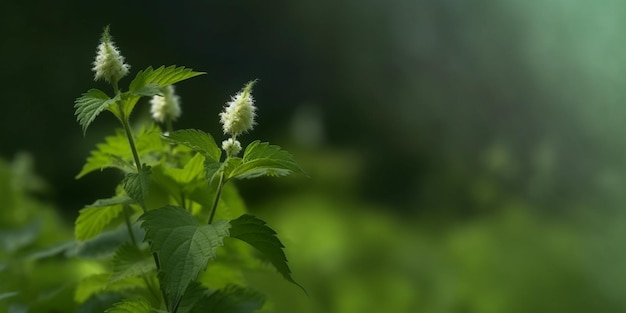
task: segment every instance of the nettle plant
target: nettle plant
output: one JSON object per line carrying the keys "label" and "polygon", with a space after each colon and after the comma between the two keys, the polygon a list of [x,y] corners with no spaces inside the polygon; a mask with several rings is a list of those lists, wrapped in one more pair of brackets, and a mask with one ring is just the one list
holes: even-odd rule
{"label": "nettle plant", "polygon": [[[226,138],[219,148],[211,134],[195,129],[173,130],[173,123],[181,113],[179,99],[172,85],[203,74],[184,67],[172,66],[146,69],[138,72],[125,92],[119,86],[120,80],[129,73],[129,67],[113,42],[107,26],[103,33],[94,64],[95,80],[104,80],[112,86],[112,96],[98,89],[91,89],[75,100],[75,113],[84,133],[99,114],[105,111],[111,112],[122,125],[115,135],[109,137],[93,151],[77,177],[106,168],[116,168],[125,174],[113,197],[99,200],[81,210],[75,224],[75,238],[86,244],[99,240],[114,249],[105,272],[87,277],[78,286],[74,299],[82,303],[102,293],[116,295],[119,300],[105,312],[251,312],[263,307],[264,299],[260,293],[244,286],[239,268],[264,265],[252,260],[259,256],[273,265],[284,278],[298,286],[291,276],[282,244],[275,232],[262,220],[245,212],[242,202],[230,180],[304,173],[290,154],[277,146],[258,141],[251,142],[240,155],[242,148],[238,138],[255,127],[256,109],[252,94],[255,81],[247,83],[226,105],[219,117]],[[141,97],[151,97],[151,112],[154,122],[134,132],[128,120]]]}

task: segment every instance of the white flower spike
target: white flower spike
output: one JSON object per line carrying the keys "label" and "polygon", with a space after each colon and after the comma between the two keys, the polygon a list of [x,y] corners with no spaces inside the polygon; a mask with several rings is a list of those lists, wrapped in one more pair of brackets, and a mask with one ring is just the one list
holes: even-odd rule
{"label": "white flower spike", "polygon": [[242,147],[239,141],[235,139],[231,138],[228,139],[223,141],[222,144],[222,148],[227,154],[227,156],[232,157],[236,156],[242,149]]}
{"label": "white flower spike", "polygon": [[128,74],[130,66],[124,63],[124,58],[115,46],[109,33],[109,28],[107,25],[102,35],[101,41],[97,49],[97,55],[93,65],[93,70],[95,73],[94,80],[98,80],[102,78],[108,82],[114,85],[123,77]]}
{"label": "white flower spike", "polygon": [[227,103],[225,109],[220,115],[220,121],[223,126],[223,130],[225,134],[229,134],[232,138],[236,138],[239,135],[250,131],[256,123],[255,120],[257,108],[254,105],[254,100],[251,94],[252,88],[256,81],[251,81]]}
{"label": "white flower spike", "polygon": [[169,85],[161,89],[162,95],[154,95],[150,101],[151,105],[150,111],[153,119],[158,122],[163,123],[169,121],[175,121],[182,113],[180,105],[180,97],[175,94],[175,89],[173,85]]}

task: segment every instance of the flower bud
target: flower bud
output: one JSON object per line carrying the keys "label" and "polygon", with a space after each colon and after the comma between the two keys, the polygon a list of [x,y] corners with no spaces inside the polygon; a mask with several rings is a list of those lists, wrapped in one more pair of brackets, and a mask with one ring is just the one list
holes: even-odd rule
{"label": "flower bud", "polygon": [[124,63],[124,58],[114,44],[109,33],[108,25],[104,31],[101,40],[101,42],[97,49],[97,55],[93,65],[93,70],[95,73],[94,79],[97,81],[101,78],[112,84],[116,84],[121,78],[128,74],[130,66]]}
{"label": "flower bud", "polygon": [[254,105],[254,100],[251,94],[251,89],[255,82],[256,81],[251,81],[241,91],[231,98],[231,101],[228,102],[224,110],[220,115],[220,121],[222,124],[224,133],[232,136],[233,138],[252,129],[255,124],[256,110],[257,109]]}
{"label": "flower bud", "polygon": [[223,141],[222,144],[222,149],[227,152],[227,156],[231,157],[232,156],[236,156],[242,149],[240,142],[235,139],[231,138],[228,139]]}
{"label": "flower bud", "polygon": [[150,101],[151,105],[150,111],[153,119],[158,122],[162,123],[166,121],[175,121],[181,114],[180,101],[180,97],[175,94],[175,90],[173,85],[169,85],[161,89],[162,95],[154,95]]}

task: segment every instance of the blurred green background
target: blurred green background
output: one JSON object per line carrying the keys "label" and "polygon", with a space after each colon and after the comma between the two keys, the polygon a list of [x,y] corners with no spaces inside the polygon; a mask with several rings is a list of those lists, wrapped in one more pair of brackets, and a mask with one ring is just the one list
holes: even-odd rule
{"label": "blurred green background", "polygon": [[[209,73],[176,86],[182,99],[183,115],[175,127],[203,129],[219,137],[218,114],[225,102],[249,80],[260,79],[254,91],[259,109],[258,128],[241,140],[263,139],[289,149],[312,178],[295,177],[244,182],[238,185],[251,210],[269,221],[283,239],[295,278],[310,291],[309,298],[277,277],[256,277],[253,283],[270,295],[276,312],[626,312],[626,229],[625,198],[626,108],[622,102],[626,68],[626,2],[614,0],[587,1],[577,0],[510,1],[408,0],[264,1],[252,0],[188,1],[8,1],[0,2],[2,112],[0,116],[0,157],[11,161],[21,150],[32,154],[35,172],[49,184],[36,198],[55,205],[70,226],[80,208],[98,198],[109,197],[119,175],[111,170],[74,180],[90,150],[117,126],[112,116],[97,120],[84,138],[74,117],[73,100],[94,85],[90,68],[101,31],[107,24],[133,73],[148,66],[178,64]],[[146,102],[135,120],[149,116]]]}

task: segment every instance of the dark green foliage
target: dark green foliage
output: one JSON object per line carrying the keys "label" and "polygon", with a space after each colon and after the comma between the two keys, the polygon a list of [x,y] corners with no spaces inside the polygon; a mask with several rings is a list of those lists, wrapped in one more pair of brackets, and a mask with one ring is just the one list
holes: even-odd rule
{"label": "dark green foliage", "polygon": [[292,155],[278,146],[272,145],[258,141],[254,141],[246,147],[241,164],[236,167],[229,175],[229,177],[240,178],[252,178],[262,176],[284,176],[293,173],[303,173],[302,169],[296,163]]}
{"label": "dark green foliage", "polygon": [[[80,172],[76,177],[78,179],[89,173],[106,168],[116,168],[126,172],[136,171],[132,153],[125,133],[123,129],[117,129],[114,136],[107,136],[104,140],[104,142],[97,145],[95,150],[91,151],[90,155]],[[160,131],[156,125],[149,125],[151,126],[142,127],[136,136],[135,141],[137,150],[140,155],[144,155],[162,149],[162,144],[160,138]]]}
{"label": "dark green foliage", "polygon": [[148,253],[142,251],[133,244],[127,243],[120,246],[115,253],[113,257],[113,267],[109,282],[113,283],[130,277],[138,277],[156,270],[154,261]]}
{"label": "dark green foliage", "polygon": [[178,303],[188,286],[197,276],[200,270],[205,268],[209,259],[216,258],[216,249],[223,244],[223,239],[228,236],[230,225],[227,221],[221,220],[209,225],[202,225],[188,212],[181,207],[168,206],[150,211],[141,216],[142,226],[146,231],[146,241],[151,242],[151,250],[159,256],[160,264],[159,276],[164,291],[168,298],[171,308]]}
{"label": "dark green foliage", "polygon": [[152,313],[153,311],[150,304],[146,301],[139,299],[133,300],[125,300],[121,302],[116,303],[110,308],[105,311],[105,313]]}
{"label": "dark green foliage", "polygon": [[183,67],[177,67],[174,65],[168,67],[162,66],[156,69],[151,67],[139,72],[130,84],[129,92],[133,94],[150,96],[158,94],[158,88],[167,86],[206,73],[200,72],[195,72],[191,69]]}
{"label": "dark green foliage", "polygon": [[211,135],[202,131],[193,129],[186,129],[173,132],[162,138],[173,143],[184,145],[202,154],[207,158],[216,162],[220,162],[221,151],[220,149]]}
{"label": "dark green foliage", "polygon": [[219,313],[251,313],[261,309],[265,300],[263,295],[251,289],[233,285],[230,285],[225,288],[214,292],[207,297],[203,298],[194,308],[191,312],[194,313],[212,312]]}
{"label": "dark green foliage", "polygon": [[[94,300],[93,309],[100,305],[99,298],[109,294],[120,295],[124,299],[111,306],[106,312],[203,312],[251,312],[261,308],[265,299],[257,293],[246,288],[231,286],[213,292],[197,280],[200,272],[206,269],[209,261],[217,257],[217,250],[229,235],[230,219],[245,213],[244,206],[234,186],[224,186],[230,178],[250,178],[260,176],[281,176],[296,172],[302,172],[290,154],[278,147],[256,141],[248,146],[242,159],[233,155],[221,161],[222,151],[211,135],[199,130],[191,129],[173,131],[160,136],[160,129],[155,125],[143,127],[138,136],[134,136],[129,119],[141,97],[162,95],[163,88],[181,81],[204,74],[184,67],[164,66],[155,69],[150,67],[137,73],[126,92],[117,85],[119,77],[105,77],[115,92],[114,99],[97,89],[90,90],[75,101],[76,116],[84,132],[102,111],[107,110],[116,116],[123,128],[92,152],[77,178],[99,169],[116,168],[123,172],[124,178],[112,198],[100,200],[82,210],[76,222],[76,243],[70,242],[50,250],[39,252],[39,256],[58,255],[65,251],[65,256],[93,259],[112,259],[106,271],[98,271],[83,278],[78,285],[74,296],[75,302],[87,304]],[[286,279],[293,282],[281,244],[276,235],[263,221],[245,215],[233,221],[237,227],[235,237],[248,243],[263,253]],[[116,55],[114,65],[118,65],[124,58]],[[110,40],[107,27],[103,36],[104,41]],[[140,206],[143,213],[139,218],[136,213]],[[125,227],[109,230],[124,222]],[[164,123],[171,130],[171,119]],[[237,272],[230,264],[229,273]],[[145,234],[141,236],[142,231],[135,228],[139,224]],[[236,248],[227,252],[239,252]],[[99,60],[110,60],[100,56]]]}
{"label": "dark green foliage", "polygon": [[125,196],[106,199],[101,199],[79,211],[80,214],[75,223],[75,235],[76,239],[82,241],[90,239],[101,233],[122,211],[124,205],[134,203],[133,199],[132,199]]}
{"label": "dark green foliage", "polygon": [[259,250],[274,266],[283,276],[285,279],[298,286],[306,293],[305,289],[291,278],[291,272],[288,266],[286,257],[283,250],[284,247],[276,235],[276,232],[266,225],[266,222],[254,216],[246,214],[230,222],[231,226],[230,237],[239,239],[249,244]]}
{"label": "dark green foliage", "polygon": [[144,165],[138,173],[128,173],[125,178],[123,182],[123,187],[127,194],[131,198],[142,205],[144,205],[148,194],[150,183],[151,167]]}

